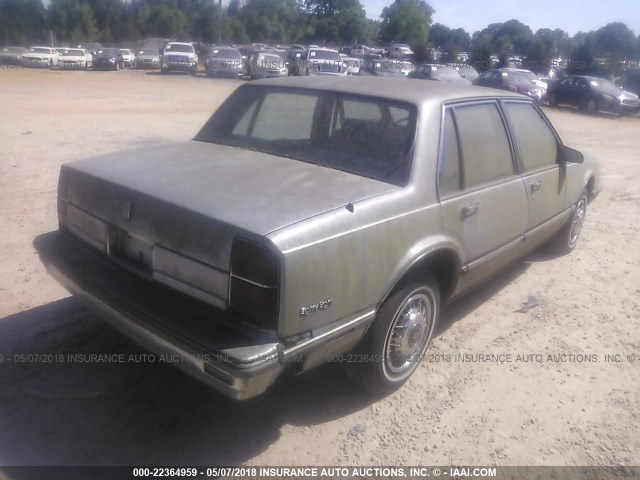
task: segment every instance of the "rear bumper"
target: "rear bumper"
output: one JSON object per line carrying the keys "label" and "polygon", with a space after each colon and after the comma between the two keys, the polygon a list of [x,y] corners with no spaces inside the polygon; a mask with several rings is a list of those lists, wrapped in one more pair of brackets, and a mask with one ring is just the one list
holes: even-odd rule
{"label": "rear bumper", "polygon": [[35,238],[34,245],[49,273],[81,302],[110,324],[146,348],[169,359],[170,363],[200,380],[226,396],[239,400],[247,399],[263,393],[285,369],[281,359],[283,347],[273,338],[259,338],[219,324],[213,315],[222,317],[226,314],[125,270],[68,233],[55,231]]}

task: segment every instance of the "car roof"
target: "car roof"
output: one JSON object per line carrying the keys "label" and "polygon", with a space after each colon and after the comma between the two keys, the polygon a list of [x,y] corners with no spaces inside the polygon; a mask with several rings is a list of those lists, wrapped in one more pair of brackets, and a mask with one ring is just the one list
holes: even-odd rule
{"label": "car roof", "polygon": [[500,68],[496,70],[511,72],[525,72],[534,73],[531,71],[526,69],[516,68],[508,68],[504,67],[506,68]]}
{"label": "car roof", "polygon": [[183,45],[194,46],[190,43],[186,42],[168,42],[167,45]]}
{"label": "car roof", "polygon": [[294,77],[267,79],[253,82],[248,85],[266,85],[276,87],[284,87],[338,92],[348,94],[373,96],[420,105],[429,102],[440,102],[463,99],[509,97],[522,99],[523,95],[511,92],[469,85],[465,86],[436,82],[427,82],[417,79],[398,80],[393,78],[375,77],[349,77],[337,78],[333,76],[315,76],[311,77]]}
{"label": "car roof", "polygon": [[585,75],[567,75],[567,76],[563,78],[582,78],[586,79],[590,81],[602,81],[606,80],[607,81],[611,81],[609,80],[598,77],[591,76]]}
{"label": "car roof", "polygon": [[337,53],[338,51],[334,49],[327,48],[321,47],[309,47],[308,50],[312,50],[323,51],[333,52]]}

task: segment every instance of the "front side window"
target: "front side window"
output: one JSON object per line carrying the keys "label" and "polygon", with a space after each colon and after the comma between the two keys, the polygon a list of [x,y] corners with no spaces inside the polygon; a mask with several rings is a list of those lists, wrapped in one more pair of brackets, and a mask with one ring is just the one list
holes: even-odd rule
{"label": "front side window", "polygon": [[464,182],[464,188],[468,189],[487,182],[491,182],[514,174],[511,151],[506,130],[497,106],[494,102],[481,104],[455,107],[454,114],[458,129],[463,162]]}
{"label": "front side window", "polygon": [[558,143],[555,135],[536,108],[532,104],[508,102],[503,105],[513,129],[513,133],[519,149],[521,161],[525,172],[557,164]]}

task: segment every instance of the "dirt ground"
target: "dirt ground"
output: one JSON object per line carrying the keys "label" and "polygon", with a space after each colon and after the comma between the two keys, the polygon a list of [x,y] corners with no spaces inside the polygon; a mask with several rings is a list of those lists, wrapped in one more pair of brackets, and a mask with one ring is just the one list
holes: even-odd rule
{"label": "dirt ground", "polygon": [[[75,159],[139,146],[189,139],[239,82],[135,72],[69,72],[0,69],[0,426],[0,465],[219,465],[223,464],[278,465],[640,465],[640,118],[620,118],[610,115],[588,116],[570,109],[546,111],[567,144],[597,156],[601,160],[604,190],[590,206],[581,241],[573,254],[557,259],[538,251],[446,310],[430,353],[443,355],[424,363],[402,389],[384,399],[372,399],[351,386],[335,366],[324,367],[300,377],[283,381],[262,397],[242,404],[229,401],[172,367],[145,360],[145,351],[89,313],[47,275],[31,244],[35,236],[56,228],[56,185],[60,164]],[[122,364],[27,361],[29,353],[124,353],[140,360]],[[516,312],[531,295],[540,303],[525,313]],[[502,354],[502,361],[479,362],[477,354]],[[458,354],[477,355],[463,363]]]}

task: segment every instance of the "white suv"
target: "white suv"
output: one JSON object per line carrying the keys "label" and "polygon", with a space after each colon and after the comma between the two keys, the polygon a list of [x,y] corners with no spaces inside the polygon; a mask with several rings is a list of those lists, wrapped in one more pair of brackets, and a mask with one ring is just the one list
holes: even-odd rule
{"label": "white suv", "polygon": [[166,46],[162,55],[161,64],[161,73],[167,73],[171,71],[177,71],[188,72],[194,75],[196,75],[198,58],[192,43],[170,42]]}

